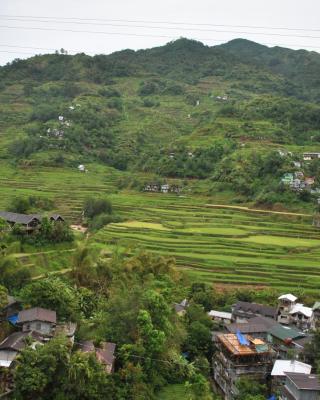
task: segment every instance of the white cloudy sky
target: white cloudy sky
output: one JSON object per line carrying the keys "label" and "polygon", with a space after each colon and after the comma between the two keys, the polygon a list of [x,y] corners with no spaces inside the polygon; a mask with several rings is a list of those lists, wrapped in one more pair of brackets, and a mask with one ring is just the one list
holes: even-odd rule
{"label": "white cloudy sky", "polygon": [[23,58],[36,54],[50,52],[55,49],[66,48],[70,53],[85,52],[89,54],[108,53],[126,48],[137,49],[158,46],[181,36],[198,39],[209,45],[215,45],[239,37],[250,39],[264,44],[285,46],[296,49],[303,48],[320,52],[320,0],[152,0],[0,0],[0,66],[18,57]]}

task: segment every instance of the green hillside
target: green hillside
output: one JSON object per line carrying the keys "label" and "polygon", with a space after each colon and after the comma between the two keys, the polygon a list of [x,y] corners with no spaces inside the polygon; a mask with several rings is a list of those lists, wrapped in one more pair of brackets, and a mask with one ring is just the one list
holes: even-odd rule
{"label": "green hillside", "polygon": [[[320,151],[320,57],[319,53],[278,48],[269,48],[240,38],[220,46],[209,47],[192,40],[180,39],[157,48],[136,51],[126,50],[109,55],[96,56],[57,54],[39,55],[26,60],[16,60],[0,69],[0,209],[8,209],[14,199],[36,196],[52,201],[52,211],[60,213],[73,223],[81,223],[84,200],[89,197],[109,197],[122,222],[109,224],[90,236],[92,246],[110,250],[117,248],[132,251],[137,248],[144,248],[163,255],[175,256],[180,267],[186,270],[192,279],[212,283],[250,284],[290,289],[299,281],[302,288],[314,293],[319,282],[319,233],[312,225],[312,215],[317,208],[320,167],[320,161],[303,162],[302,154],[306,151]],[[35,276],[49,270],[64,270],[69,260],[59,253],[60,266],[50,258],[41,266],[42,253],[32,249],[23,260]],[[284,174],[297,172],[316,179],[311,190],[294,191],[280,181]],[[240,208],[208,208],[207,204],[229,205],[301,213],[307,216],[247,212]],[[145,188],[153,182],[178,186],[178,194],[144,193]],[[88,173],[80,173],[77,167],[83,163]]]}

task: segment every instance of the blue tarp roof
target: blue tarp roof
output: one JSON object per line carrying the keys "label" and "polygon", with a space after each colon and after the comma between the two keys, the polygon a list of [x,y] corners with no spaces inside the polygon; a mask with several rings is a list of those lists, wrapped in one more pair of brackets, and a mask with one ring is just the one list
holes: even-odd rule
{"label": "blue tarp roof", "polygon": [[249,342],[248,341],[245,337],[240,331],[239,328],[236,333],[236,335],[240,345],[249,346]]}
{"label": "blue tarp roof", "polygon": [[276,399],[275,395],[272,395],[272,396],[267,399],[269,400],[276,400]]}
{"label": "blue tarp roof", "polygon": [[18,314],[16,314],[9,316],[7,319],[11,324],[16,325],[16,324],[18,320]]}

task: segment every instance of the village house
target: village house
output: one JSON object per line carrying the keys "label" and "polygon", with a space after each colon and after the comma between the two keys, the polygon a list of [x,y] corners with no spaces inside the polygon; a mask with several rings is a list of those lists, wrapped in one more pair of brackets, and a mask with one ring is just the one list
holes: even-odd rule
{"label": "village house", "polygon": [[56,324],[56,312],[54,311],[38,307],[25,310],[19,312],[17,321],[16,325],[22,327],[22,331],[25,332],[34,331],[44,336],[49,337],[53,336]]}
{"label": "village house", "polygon": [[311,372],[312,366],[296,360],[276,360],[274,364],[271,372],[272,380],[272,392],[276,392],[285,384],[286,378],[286,373],[295,373],[310,374]]}
{"label": "village house", "polygon": [[240,378],[244,377],[253,379],[264,382],[266,377],[270,373],[272,366],[272,361],[275,355],[270,346],[261,339],[255,339],[248,335],[243,335],[239,332],[236,334],[217,334],[216,339],[217,351],[213,358],[213,363],[214,379],[221,391],[225,400],[233,400],[237,392],[236,382]]}
{"label": "village house", "polygon": [[10,335],[4,340],[0,344],[0,367],[10,368],[15,359],[20,352],[29,344],[33,346],[37,344],[42,344],[40,336],[36,332],[30,331],[32,332],[15,332]]}
{"label": "village house", "polygon": [[288,185],[288,186],[292,185],[294,177],[294,174],[290,173],[286,173],[286,175],[285,173],[281,179],[281,181],[284,185]]}
{"label": "village house", "polygon": [[286,295],[281,295],[278,299],[278,322],[279,322],[283,324],[289,324],[291,319],[290,315],[290,311],[294,308],[293,307],[296,303],[297,297],[291,294],[284,294]]}
{"label": "village house", "polygon": [[241,301],[238,301],[232,308],[232,320],[239,323],[246,322],[251,318],[258,316],[268,317],[269,318],[276,319],[277,315],[277,308],[260,304]]}
{"label": "village house", "polygon": [[68,339],[69,343],[73,345],[74,344],[75,334],[77,326],[77,324],[69,321],[70,322],[68,322],[61,324],[57,324],[54,331],[54,335],[57,336],[63,335],[64,336]]}
{"label": "village house", "polygon": [[312,327],[312,329],[315,329],[320,327],[320,302],[315,302],[315,303],[312,308],[313,312]]}
{"label": "village house", "polygon": [[279,395],[279,400],[318,400],[320,397],[320,381],[317,375],[311,374],[291,373],[287,372],[286,375],[285,385],[282,387],[280,397]]}
{"label": "village house", "polygon": [[278,324],[275,319],[260,316],[251,318],[245,323],[232,323],[225,326],[226,330],[230,333],[235,333],[240,330],[244,334],[248,334],[255,338],[260,338],[268,341],[269,332],[274,326]]}
{"label": "village house", "polygon": [[287,359],[290,351],[294,351],[296,354],[300,353],[303,349],[304,345],[300,341],[308,336],[305,333],[300,331],[293,327],[277,324],[271,328],[268,332],[268,342],[272,345],[274,349],[277,353],[279,359]]}
{"label": "village house", "polygon": [[0,311],[0,321],[3,320],[7,320],[12,316],[17,315],[18,313],[21,309],[21,302],[14,297],[9,295],[7,297],[7,303]]}
{"label": "village house", "polygon": [[300,329],[304,330],[308,330],[311,328],[312,324],[313,316],[313,312],[312,308],[304,306],[303,304],[298,303],[296,304],[295,304],[290,312],[290,323],[296,326]]}
{"label": "village house", "polygon": [[315,159],[319,159],[320,157],[320,153],[318,152],[307,152],[303,153],[303,160],[306,161],[310,161]]}
{"label": "village house", "polygon": [[[10,227],[17,225],[19,225],[23,227],[26,232],[31,232],[38,228],[41,224],[43,217],[37,214],[22,214],[10,212],[0,211],[0,217],[7,222]],[[47,217],[52,222],[64,222],[63,216],[56,214]]]}
{"label": "village house", "polygon": [[111,342],[102,342],[101,347],[97,348],[94,345],[92,341],[84,341],[80,343],[80,351],[87,353],[94,353],[97,359],[104,367],[106,372],[110,374],[114,371],[115,359],[115,354],[116,344]]}
{"label": "village house", "polygon": [[313,312],[312,308],[304,306],[303,304],[297,302],[297,297],[291,294],[285,294],[278,298],[279,305],[278,310],[278,321],[282,324],[288,324],[295,325],[298,329],[307,330],[311,328],[313,319]]}
{"label": "village house", "polygon": [[180,303],[175,303],[173,304],[175,311],[178,315],[179,316],[184,316],[186,314],[186,310],[189,304],[187,299],[183,299]]}
{"label": "village house", "polygon": [[228,312],[225,312],[212,310],[209,313],[208,311],[208,315],[212,320],[220,323],[221,322],[227,325],[228,324],[230,324],[232,319],[232,314]]}
{"label": "village house", "polygon": [[15,225],[19,225],[23,226],[26,231],[32,231],[38,227],[41,223],[41,216],[37,215],[32,215],[22,214],[10,212],[0,211],[0,217],[4,220],[12,227]]}

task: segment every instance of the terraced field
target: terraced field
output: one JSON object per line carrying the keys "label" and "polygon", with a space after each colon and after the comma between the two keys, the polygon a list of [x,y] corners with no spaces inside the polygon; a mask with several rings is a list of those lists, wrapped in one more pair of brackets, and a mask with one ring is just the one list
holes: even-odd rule
{"label": "terraced field", "polygon": [[[14,196],[40,195],[51,198],[55,201],[56,210],[73,222],[79,222],[84,199],[89,196],[108,196],[113,201],[115,212],[123,216],[124,222],[107,226],[92,237],[91,241],[102,248],[112,249],[118,247],[128,250],[145,249],[167,256],[174,256],[179,267],[187,271],[191,278],[210,283],[223,284],[250,284],[260,286],[269,286],[285,290],[293,290],[299,287],[315,293],[320,287],[320,231],[311,226],[311,216],[276,214],[265,212],[250,211],[240,207],[210,207],[206,203],[222,204],[229,202],[218,194],[210,198],[204,197],[146,194],[123,191],[119,193],[115,185],[120,173],[109,168],[97,165],[89,165],[89,174],[81,174],[74,168],[42,168],[38,170],[34,167],[21,169],[0,165],[0,208],[6,208]],[[33,264],[34,274],[43,272],[38,261],[45,257],[45,264],[50,265],[50,270],[58,270],[68,267],[68,262],[58,261],[62,256],[57,257],[54,263],[49,260],[55,259],[54,253],[45,255],[39,253],[25,257],[28,263]]]}
{"label": "terraced field", "polygon": [[127,219],[125,222],[109,225],[97,233],[93,239],[100,244],[134,250],[138,248],[143,248],[164,255],[170,255],[176,257],[179,267],[185,269],[192,278],[209,283],[228,284],[250,284],[260,286],[269,286],[285,290],[293,290],[299,287],[304,288],[310,292],[317,291],[320,286],[320,232],[312,226],[310,217],[306,216],[260,213],[230,208],[210,208],[201,200],[197,201],[190,199],[171,196],[143,195],[143,205],[140,196],[130,195],[131,205],[123,195],[117,195],[117,209]]}

